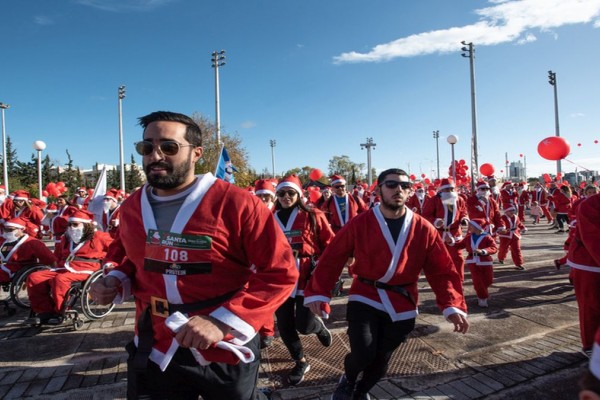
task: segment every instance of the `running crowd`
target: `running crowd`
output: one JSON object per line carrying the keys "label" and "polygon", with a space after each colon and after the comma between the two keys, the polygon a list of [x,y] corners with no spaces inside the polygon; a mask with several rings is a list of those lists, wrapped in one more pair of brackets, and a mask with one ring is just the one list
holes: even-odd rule
{"label": "running crowd", "polygon": [[[332,336],[326,325],[332,298],[340,292],[340,276],[345,269],[353,277],[346,308],[350,349],[344,360],[344,373],[331,399],[369,399],[369,392],[385,375],[393,353],[413,331],[418,310],[418,278],[425,274],[441,311],[456,333],[467,333],[469,326],[463,288],[466,265],[469,269],[477,299],[476,307],[489,307],[494,258],[502,265],[509,255],[516,270],[526,270],[520,244],[526,213],[534,225],[545,219],[549,228],[565,236],[565,257],[554,261],[557,270],[568,264],[579,308],[582,348],[592,359],[590,371],[581,385],[591,394],[600,394],[600,332],[600,248],[594,242],[600,235],[600,198],[597,184],[575,189],[564,182],[534,183],[497,181],[492,175],[476,183],[474,193],[444,177],[430,185],[413,181],[403,169],[391,168],[381,172],[372,186],[358,183],[351,187],[343,176],[334,173],[326,183],[303,185],[298,176],[258,180],[247,191],[215,178],[212,174],[194,175],[194,165],[203,155],[200,128],[189,116],[160,110],[139,119],[144,133],[135,150],[142,156],[147,183],[129,196],[112,188],[104,195],[102,212],[90,213],[88,189],[78,187],[73,197],[63,195],[48,205],[19,190],[6,196],[0,187],[1,258],[0,282],[7,283],[22,269],[41,264],[53,267],[30,274],[26,281],[32,312],[25,324],[61,324],[64,316],[64,298],[72,282],[85,280],[91,273],[104,268],[104,277],[93,284],[90,294],[98,304],[119,303],[133,295],[136,303],[136,335],[128,347],[128,398],[245,399],[266,398],[256,387],[261,349],[272,345],[276,328],[292,360],[287,383],[297,386],[310,369],[310,355],[305,354],[300,335],[314,335],[325,348],[332,345]],[[54,239],[53,253],[41,240]]]}

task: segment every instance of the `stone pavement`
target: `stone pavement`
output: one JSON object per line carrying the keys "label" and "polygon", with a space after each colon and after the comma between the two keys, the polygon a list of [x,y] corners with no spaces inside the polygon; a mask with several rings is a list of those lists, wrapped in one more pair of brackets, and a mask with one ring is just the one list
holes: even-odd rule
{"label": "stone pavement", "polygon": [[[568,281],[568,267],[555,271],[552,260],[563,255],[562,244],[566,236],[555,234],[543,224],[531,228],[522,241],[527,271],[515,271],[509,259],[505,265],[495,265],[495,282],[491,290],[490,308],[486,309],[478,307],[468,272],[465,283],[471,330],[465,335],[453,334],[450,324],[443,320],[425,278],[420,279],[420,313],[415,331],[394,355],[387,377],[370,392],[373,399],[577,399],[577,381],[587,366],[587,359],[580,351],[580,344],[577,309],[572,287]],[[20,310],[15,316],[0,318],[0,397],[7,399],[23,398],[42,399],[102,399],[125,398],[126,357],[123,347],[132,336],[134,310],[132,302],[120,306],[103,320],[86,323],[81,331],[74,331],[70,325],[48,328],[30,328],[20,325],[28,313]],[[343,358],[349,349],[344,320],[346,296],[334,299],[331,318],[326,322],[334,337],[332,346],[324,349],[313,335],[302,338],[311,369],[301,384],[294,388],[286,384],[286,374],[293,365],[280,339],[264,351],[258,387],[271,391],[271,399],[329,399],[342,370]]]}

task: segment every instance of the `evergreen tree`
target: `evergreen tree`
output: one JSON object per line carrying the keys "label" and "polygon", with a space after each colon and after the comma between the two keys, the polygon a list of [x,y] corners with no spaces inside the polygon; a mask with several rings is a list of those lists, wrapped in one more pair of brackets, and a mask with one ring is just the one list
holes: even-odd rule
{"label": "evergreen tree", "polygon": [[138,170],[136,162],[133,154],[131,154],[131,158],[130,165],[129,169],[125,168],[126,192],[130,193],[134,191],[134,189],[140,187],[144,182],[141,172]]}

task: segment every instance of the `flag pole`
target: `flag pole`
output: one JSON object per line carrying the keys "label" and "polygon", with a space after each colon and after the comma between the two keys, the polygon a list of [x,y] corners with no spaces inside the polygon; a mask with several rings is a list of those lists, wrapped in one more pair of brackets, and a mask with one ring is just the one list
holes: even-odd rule
{"label": "flag pole", "polygon": [[224,143],[222,142],[220,143],[221,147],[219,153],[219,157],[218,157],[215,169],[214,175],[217,176],[217,174],[220,163],[221,158],[223,154]]}

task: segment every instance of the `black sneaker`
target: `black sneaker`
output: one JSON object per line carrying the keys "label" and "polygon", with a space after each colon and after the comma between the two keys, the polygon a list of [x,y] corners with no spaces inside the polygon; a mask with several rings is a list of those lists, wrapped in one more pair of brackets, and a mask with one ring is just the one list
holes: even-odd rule
{"label": "black sneaker", "polygon": [[310,365],[305,361],[296,361],[296,364],[288,376],[288,382],[292,385],[296,385],[302,382],[304,376],[310,369]]}
{"label": "black sneaker", "polygon": [[37,317],[30,317],[26,319],[23,323],[26,325],[33,325],[31,326],[39,325],[41,324],[41,320],[40,318],[36,316]]}
{"label": "black sneaker", "polygon": [[352,400],[354,391],[355,383],[348,381],[345,375],[342,375],[337,387],[331,397],[331,400]]}
{"label": "black sneaker", "polygon": [[363,393],[355,391],[353,394],[352,400],[371,400],[370,395],[367,393]]}
{"label": "black sneaker", "polygon": [[268,347],[272,345],[274,339],[273,336],[261,336],[260,341],[260,348],[263,349]]}
{"label": "black sneaker", "polygon": [[320,317],[316,317],[317,321],[320,323],[321,327],[322,327],[320,331],[316,334],[318,339],[323,346],[327,347],[331,346],[332,342],[332,336],[330,331],[328,330],[323,321]]}

